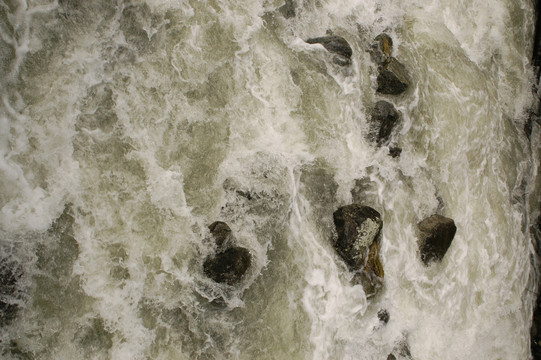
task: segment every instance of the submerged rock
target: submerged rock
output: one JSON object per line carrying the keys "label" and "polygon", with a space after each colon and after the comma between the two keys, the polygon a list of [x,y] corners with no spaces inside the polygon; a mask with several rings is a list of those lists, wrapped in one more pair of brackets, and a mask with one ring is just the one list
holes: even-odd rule
{"label": "submerged rock", "polygon": [[295,17],[296,15],[295,9],[296,5],[294,0],[286,0],[284,5],[279,8],[278,11],[287,19],[292,18],[290,17]]}
{"label": "submerged rock", "polygon": [[232,236],[232,232],[229,226],[224,222],[220,221],[216,221],[208,227],[214,239],[219,251],[230,242]]}
{"label": "submerged rock", "polygon": [[398,123],[400,116],[394,105],[384,100],[379,100],[372,109],[370,129],[370,137],[380,146],[388,143],[393,130]]}
{"label": "submerged rock", "polygon": [[404,65],[394,58],[392,57],[380,68],[377,80],[377,92],[390,95],[398,95],[404,92],[408,88],[409,84],[408,74]]}
{"label": "submerged rock", "polygon": [[406,339],[405,338],[400,341],[397,344],[393,349],[393,351],[388,355],[387,360],[408,359],[412,359],[412,356]]}
{"label": "submerged rock", "polygon": [[327,51],[338,55],[334,58],[333,57],[333,62],[339,65],[344,66],[350,64],[352,54],[352,50],[348,42],[342,37],[335,35],[331,35],[322,37],[311,38],[306,41],[307,43],[312,44],[318,43],[323,45]]}
{"label": "submerged rock", "polygon": [[204,263],[203,267],[206,275],[213,280],[219,283],[225,283],[229,285],[233,285],[239,282],[250,266],[251,264],[251,255],[247,249],[240,247],[231,247],[213,257],[207,259]]}
{"label": "submerged rock", "polygon": [[18,282],[22,275],[22,267],[16,262],[7,258],[2,258],[0,261],[0,327],[9,324],[17,315],[19,308],[18,302],[20,299],[18,292]]}
{"label": "submerged rock", "polygon": [[391,56],[393,43],[392,38],[388,34],[382,33],[376,37],[371,45],[370,53],[372,61],[373,61],[377,64],[381,65],[387,62]]}
{"label": "submerged rock", "polygon": [[451,244],[457,229],[453,220],[449,218],[436,214],[424,219],[418,223],[419,235],[418,243],[422,261],[426,265],[433,261],[441,261]]}

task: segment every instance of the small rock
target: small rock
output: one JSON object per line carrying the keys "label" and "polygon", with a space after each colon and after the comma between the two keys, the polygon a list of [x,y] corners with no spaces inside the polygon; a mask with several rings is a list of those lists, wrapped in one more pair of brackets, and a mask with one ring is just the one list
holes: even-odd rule
{"label": "small rock", "polygon": [[333,62],[341,66],[345,66],[350,64],[352,54],[352,50],[348,42],[342,37],[335,35],[328,36],[314,38],[311,38],[306,41],[307,43],[312,44],[319,43],[323,45],[327,51],[338,55],[334,58],[333,57]]}
{"label": "small rock", "polygon": [[219,251],[225,247],[230,241],[232,234],[230,227],[224,222],[220,221],[216,221],[208,227],[215,241]]}
{"label": "small rock", "polygon": [[231,247],[211,258],[208,258],[204,263],[203,268],[206,275],[213,280],[219,283],[225,283],[229,285],[233,285],[239,282],[250,266],[251,264],[251,255],[247,249],[240,247]]}
{"label": "small rock", "polygon": [[389,155],[394,158],[396,158],[400,156],[402,151],[402,148],[398,147],[394,146],[396,147],[390,147],[389,150]]}
{"label": "small rock", "polygon": [[387,310],[385,309],[380,309],[377,314],[379,320],[385,324],[386,324],[389,322],[390,318],[390,316]]}
{"label": "small rock", "polygon": [[376,91],[382,94],[394,95],[398,95],[404,92],[409,86],[408,74],[403,64],[394,58],[392,57],[380,68],[377,80],[378,87]]}
{"label": "small rock", "polygon": [[388,34],[382,33],[375,38],[371,46],[370,52],[371,58],[376,64],[381,65],[387,62],[391,56],[393,43],[392,38]]}
{"label": "small rock", "polygon": [[378,239],[383,224],[379,213],[371,207],[354,204],[341,207],[333,213],[333,218],[338,237],[336,241],[333,245],[336,250],[353,271],[360,270],[364,268],[369,256],[370,248],[374,242]]}
{"label": "small rock", "polygon": [[296,15],[295,9],[296,5],[294,0],[286,0],[284,5],[279,8],[278,11],[287,19],[292,18],[290,17],[295,17]]}
{"label": "small rock", "polygon": [[419,239],[418,243],[422,261],[426,265],[433,261],[441,261],[451,244],[457,229],[453,220],[449,218],[436,214],[424,219],[418,223],[419,233]]}
{"label": "small rock", "polygon": [[370,132],[370,137],[376,141],[379,146],[383,145],[389,142],[389,139],[393,129],[397,125],[400,116],[398,111],[395,109],[394,105],[384,100],[381,100],[377,102],[372,110]]}

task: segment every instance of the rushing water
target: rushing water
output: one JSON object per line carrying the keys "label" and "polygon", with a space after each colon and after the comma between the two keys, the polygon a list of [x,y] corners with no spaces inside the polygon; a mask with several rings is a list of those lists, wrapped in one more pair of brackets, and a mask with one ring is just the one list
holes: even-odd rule
{"label": "rushing water", "polygon": [[[86,0],[0,0],[0,247],[4,305],[0,341],[0,357],[7,359],[383,359],[401,344],[408,344],[412,359],[528,359],[532,304],[537,290],[530,225],[539,213],[539,126],[534,126],[530,142],[522,130],[532,103],[533,72],[530,67],[534,13],[529,0],[296,0],[295,16],[287,18],[279,11],[283,1],[159,0],[136,1]],[[331,246],[333,210],[355,201],[377,208],[384,220],[381,255],[385,273],[384,287],[377,296],[367,299],[361,286],[351,284],[351,274]],[[253,264],[239,286],[214,284],[202,271],[203,260],[214,251],[207,226],[217,219],[229,223],[237,243],[249,249]],[[384,30],[394,38],[394,56],[405,64],[413,82],[402,96],[376,96],[377,69],[367,51],[373,38]],[[437,211],[455,220],[458,232],[442,263],[424,267],[417,252],[416,223]],[[377,147],[367,138],[370,107],[382,97],[392,101],[403,116],[390,144],[403,148],[400,157],[390,157],[388,146]],[[337,66],[322,46],[304,43],[307,38],[324,35],[328,29],[345,38],[354,50],[350,67]],[[385,326],[376,316],[379,309],[387,309],[391,318]]]}

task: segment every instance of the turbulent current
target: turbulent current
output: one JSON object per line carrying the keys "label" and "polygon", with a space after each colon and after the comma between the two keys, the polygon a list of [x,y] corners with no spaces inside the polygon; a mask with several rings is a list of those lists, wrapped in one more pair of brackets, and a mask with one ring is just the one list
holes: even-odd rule
{"label": "turbulent current", "polygon": [[[539,214],[539,124],[524,132],[534,97],[535,76],[531,64],[535,16],[531,0],[287,0],[227,0],[0,0],[0,358],[11,359],[386,359],[391,352],[398,359],[529,359],[532,309],[538,291],[534,242],[530,229]],[[383,219],[380,253],[385,275],[379,294],[369,298],[333,247],[333,211],[352,202],[372,206]],[[218,219],[230,225],[235,243],[251,253],[251,266],[235,286],[215,282],[203,272],[203,262],[216,251],[208,226]],[[384,32],[393,38],[393,56],[404,65],[412,82],[401,96],[376,93],[378,68],[368,51],[375,36]],[[443,260],[426,266],[420,261],[416,230],[418,221],[437,212],[454,220],[457,232]],[[386,145],[370,140],[370,111],[381,98],[394,104],[401,118]],[[329,33],[345,38],[352,48],[351,64],[338,64],[322,45],[305,41]],[[387,311],[388,323],[377,318],[382,309]]]}

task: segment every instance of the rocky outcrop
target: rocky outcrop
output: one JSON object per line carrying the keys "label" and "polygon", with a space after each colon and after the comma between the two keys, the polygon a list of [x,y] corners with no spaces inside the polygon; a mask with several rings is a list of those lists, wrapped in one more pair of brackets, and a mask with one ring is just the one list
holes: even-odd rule
{"label": "rocky outcrop", "polygon": [[318,43],[323,45],[326,50],[337,55],[333,58],[333,62],[339,65],[344,66],[349,65],[351,61],[352,49],[348,42],[342,37],[335,35],[330,35],[328,36],[312,38],[305,41],[310,44],[314,44]]}
{"label": "rocky outcrop", "polygon": [[377,92],[382,94],[391,95],[398,95],[403,93],[409,86],[409,78],[405,66],[393,57],[391,56],[385,64],[380,67],[377,79]]}
{"label": "rocky outcrop", "polygon": [[383,267],[380,260],[379,253],[379,238],[383,223],[380,214],[371,207],[352,204],[340,208],[334,212],[333,218],[337,234],[337,238],[333,245],[335,249],[351,270],[355,272],[353,283],[362,285],[368,297],[375,295],[379,288],[381,288],[384,275]]}
{"label": "rocky outcrop", "polygon": [[370,54],[372,61],[379,65],[383,65],[388,61],[391,56],[393,43],[392,39],[388,34],[382,33],[376,37],[371,45]]}
{"label": "rocky outcrop", "polygon": [[251,265],[251,255],[247,249],[240,247],[231,247],[213,257],[207,259],[204,263],[203,267],[206,275],[213,280],[219,283],[224,283],[230,285],[234,285],[238,283]]}
{"label": "rocky outcrop", "polygon": [[378,146],[384,145],[389,143],[390,137],[393,130],[399,122],[400,115],[393,104],[383,100],[379,100],[374,106],[372,110],[370,125],[370,138],[378,144]]}
{"label": "rocky outcrop", "polygon": [[249,251],[242,247],[231,245],[233,238],[231,229],[225,222],[217,221],[208,226],[217,247],[216,254],[207,258],[203,265],[204,273],[213,280],[219,283],[224,283],[230,285],[236,285],[242,278],[251,265],[251,255]]}
{"label": "rocky outcrop", "polygon": [[449,218],[436,214],[424,219],[418,223],[419,235],[418,243],[422,262],[426,265],[434,261],[441,261],[451,244],[457,229],[453,220]]}

